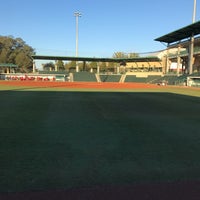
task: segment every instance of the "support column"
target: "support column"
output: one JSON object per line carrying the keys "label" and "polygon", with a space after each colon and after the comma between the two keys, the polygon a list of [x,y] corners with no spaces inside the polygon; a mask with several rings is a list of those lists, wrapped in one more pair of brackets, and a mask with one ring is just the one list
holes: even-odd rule
{"label": "support column", "polygon": [[[185,57],[183,61],[184,67],[184,74],[188,74],[189,72],[188,68],[189,64],[188,65],[189,60],[188,62],[188,56],[187,58]],[[187,47],[187,51],[188,53],[188,49]]]}
{"label": "support column", "polygon": [[167,74],[169,71],[169,60],[168,56],[169,52],[169,49],[167,47],[166,55],[165,68],[165,73]]}
{"label": "support column", "polygon": [[55,64],[55,70],[57,73],[58,70],[58,66],[56,62]]}
{"label": "support column", "polygon": [[33,62],[33,73],[37,72],[36,71],[36,65],[34,60]]}
{"label": "support column", "polygon": [[79,69],[78,62],[76,62],[76,72],[79,72]]}
{"label": "support column", "polygon": [[117,65],[117,74],[121,73],[120,72],[120,67],[118,63]]}
{"label": "support column", "polygon": [[97,64],[97,74],[101,73],[100,72],[100,67],[98,62]]}
{"label": "support column", "polygon": [[8,75],[10,73],[10,69],[11,68],[7,67],[6,72]]}
{"label": "support column", "polygon": [[188,69],[189,67],[188,71],[190,75],[191,74],[193,73],[193,60],[194,46],[194,38],[192,34],[189,47],[188,60]]}
{"label": "support column", "polygon": [[180,71],[180,63],[181,65],[180,60],[181,62],[180,57],[180,45],[178,46],[177,57],[177,75],[179,75]]}
{"label": "support column", "polygon": [[86,66],[86,61],[83,61],[83,71],[87,71]]}

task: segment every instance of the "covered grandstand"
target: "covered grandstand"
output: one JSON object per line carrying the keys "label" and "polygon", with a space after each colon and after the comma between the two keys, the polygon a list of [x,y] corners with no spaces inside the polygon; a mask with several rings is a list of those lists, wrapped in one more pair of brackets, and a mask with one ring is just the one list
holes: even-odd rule
{"label": "covered grandstand", "polygon": [[[183,66],[185,67],[183,69],[184,73],[192,74],[195,71],[199,71],[200,69],[200,21],[198,21],[196,22],[184,27],[167,34],[155,39],[155,41],[157,41],[168,44],[167,45],[167,49],[165,51],[165,55],[163,55],[163,59],[167,60],[166,61],[165,71],[168,73],[170,68],[170,61],[174,61],[175,60],[177,64],[177,74],[181,73],[180,72],[180,67]],[[172,52],[171,54],[172,50],[174,50],[173,53]]]}

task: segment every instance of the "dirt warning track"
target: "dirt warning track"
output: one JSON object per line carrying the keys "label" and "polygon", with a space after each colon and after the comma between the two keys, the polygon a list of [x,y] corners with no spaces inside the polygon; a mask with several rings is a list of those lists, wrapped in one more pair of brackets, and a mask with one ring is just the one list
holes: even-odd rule
{"label": "dirt warning track", "polygon": [[101,83],[93,82],[58,82],[40,81],[0,81],[0,84],[14,86],[34,87],[49,88],[53,87],[62,88],[70,88],[79,89],[83,88],[88,89],[86,88],[95,89],[138,89],[150,89],[159,88],[160,86],[152,84],[140,83],[116,83],[110,82],[104,83],[106,82]]}

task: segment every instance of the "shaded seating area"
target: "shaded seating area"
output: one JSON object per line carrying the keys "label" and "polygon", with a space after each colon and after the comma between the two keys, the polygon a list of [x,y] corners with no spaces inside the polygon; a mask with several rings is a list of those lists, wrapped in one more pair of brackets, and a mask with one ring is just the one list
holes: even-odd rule
{"label": "shaded seating area", "polygon": [[175,76],[177,75],[167,75],[163,76],[157,75],[150,75],[146,77],[136,77],[136,75],[127,75],[125,81],[123,82],[130,82],[147,83],[156,84],[160,84],[164,83],[170,85],[184,85],[186,83],[187,75]]}
{"label": "shaded seating area", "polygon": [[84,72],[77,72],[73,73],[73,79],[74,81],[87,82],[97,82],[97,80],[95,74],[96,73]]}
{"label": "shaded seating area", "polygon": [[111,75],[103,74],[101,75],[100,76],[101,82],[120,82],[121,76],[122,75]]}
{"label": "shaded seating area", "polygon": [[169,85],[184,85],[186,83],[187,75],[175,76],[177,75],[166,75],[164,76],[163,76],[156,80],[152,81],[152,83],[159,84],[164,82]]}
{"label": "shaded seating area", "polygon": [[161,76],[159,75],[149,75],[147,78],[146,82],[148,83],[152,83],[157,80],[161,78]]}
{"label": "shaded seating area", "polygon": [[147,78],[145,77],[136,77],[136,75],[127,75],[124,82],[133,82],[146,83]]}

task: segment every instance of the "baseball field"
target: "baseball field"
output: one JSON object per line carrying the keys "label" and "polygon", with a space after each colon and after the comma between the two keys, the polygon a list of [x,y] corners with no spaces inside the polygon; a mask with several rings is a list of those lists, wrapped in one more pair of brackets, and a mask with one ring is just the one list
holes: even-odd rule
{"label": "baseball field", "polygon": [[125,199],[189,199],[198,199],[200,191],[200,89],[196,88],[160,86],[147,84],[91,83],[46,82],[0,81],[0,97],[1,101],[0,120],[0,200],[23,199],[71,199]]}

